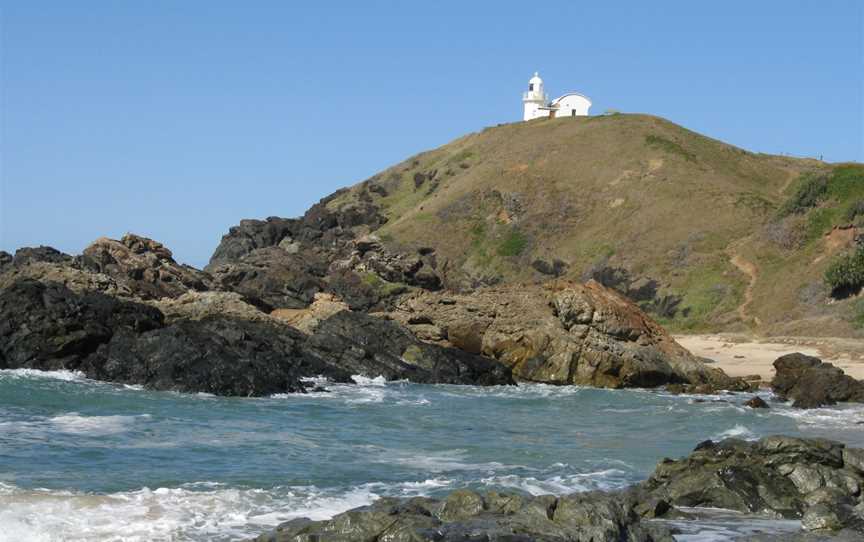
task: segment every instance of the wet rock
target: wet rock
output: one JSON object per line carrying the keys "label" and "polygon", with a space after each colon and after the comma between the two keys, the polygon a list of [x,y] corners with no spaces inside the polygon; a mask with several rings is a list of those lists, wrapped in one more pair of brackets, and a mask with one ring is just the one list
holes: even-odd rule
{"label": "wet rock", "polygon": [[458,489],[443,500],[426,498],[401,499],[389,498],[380,499],[371,505],[348,511],[326,521],[293,520],[281,525],[274,531],[256,538],[260,542],[276,542],[326,540],[330,541],[455,542],[475,541],[504,542],[672,542],[671,533],[663,526],[644,523],[632,510],[632,504],[626,493],[591,492],[558,498],[551,496],[532,497],[514,494],[482,493]]}
{"label": "wet rock", "polygon": [[840,369],[817,358],[799,353],[785,355],[775,360],[774,365],[776,373],[771,383],[772,390],[783,400],[792,400],[795,408],[812,408],[844,402],[864,402],[864,384],[847,375]]}
{"label": "wet rock", "polygon": [[490,385],[509,384],[513,382],[509,368],[494,360],[455,349],[424,343],[415,338],[406,328],[396,322],[357,312],[342,311],[318,323],[307,343],[307,347],[323,359],[328,360],[351,374],[359,374],[372,377],[383,376],[389,380],[405,379],[415,382]]}
{"label": "wet rock", "polygon": [[77,371],[83,362],[101,345],[106,343],[119,331],[141,332],[162,327],[163,315],[157,309],[143,304],[123,301],[100,293],[78,294],[59,284],[47,284],[31,279],[22,279],[0,290],[0,368],[30,368],[46,370],[68,369]]}
{"label": "wet rock", "polygon": [[755,396],[750,399],[744,403],[744,407],[745,406],[756,409],[766,409],[770,407],[768,405],[761,397]]}
{"label": "wet rock", "polygon": [[306,386],[300,379],[320,373],[345,382],[351,375],[323,361],[303,348],[305,339],[301,333],[268,323],[216,316],[192,321],[179,321],[166,327],[141,333],[120,330],[79,367],[91,378],[113,382],[143,385],[150,389],[208,393],[232,396],[262,396],[277,393],[304,391]]}

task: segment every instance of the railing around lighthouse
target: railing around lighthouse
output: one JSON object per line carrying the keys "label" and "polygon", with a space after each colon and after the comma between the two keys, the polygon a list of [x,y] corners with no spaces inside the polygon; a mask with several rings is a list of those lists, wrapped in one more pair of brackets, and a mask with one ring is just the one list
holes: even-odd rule
{"label": "railing around lighthouse", "polygon": [[537,101],[548,102],[548,97],[546,94],[540,95],[533,91],[524,91],[523,94],[523,101]]}

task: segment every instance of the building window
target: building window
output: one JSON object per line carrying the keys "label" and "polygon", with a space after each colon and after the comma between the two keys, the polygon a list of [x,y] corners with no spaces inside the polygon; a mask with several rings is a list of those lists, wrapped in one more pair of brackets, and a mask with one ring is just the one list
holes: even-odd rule
{"label": "building window", "polygon": [[529,91],[533,91],[534,89],[534,85],[533,83],[529,83]]}
{"label": "building window", "polygon": [[576,110],[571,110],[571,116],[577,116],[577,114]]}

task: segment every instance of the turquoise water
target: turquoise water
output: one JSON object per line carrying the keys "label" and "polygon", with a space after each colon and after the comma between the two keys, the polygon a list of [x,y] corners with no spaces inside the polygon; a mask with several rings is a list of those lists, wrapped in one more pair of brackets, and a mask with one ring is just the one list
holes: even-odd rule
{"label": "turquoise water", "polygon": [[619,391],[537,385],[492,388],[420,385],[364,379],[357,385],[327,385],[331,392],[246,399],[154,392],[90,381],[71,373],[0,370],[0,538],[35,540],[233,540],[254,535],[292,517],[305,516],[321,519],[384,495],[439,495],[460,487],[512,489],[537,494],[621,487],[645,478],[661,458],[686,455],[699,441],[734,436],[751,439],[774,433],[828,437],[864,446],[864,408],[799,411],[775,403],[769,411],[756,411],[739,406],[748,396],[673,396],[651,391]]}

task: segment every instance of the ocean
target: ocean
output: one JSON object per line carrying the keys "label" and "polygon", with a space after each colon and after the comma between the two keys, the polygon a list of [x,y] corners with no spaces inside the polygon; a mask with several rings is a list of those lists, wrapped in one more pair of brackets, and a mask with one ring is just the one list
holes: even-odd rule
{"label": "ocean", "polygon": [[[500,489],[539,494],[620,488],[646,478],[662,458],[687,455],[699,441],[729,437],[752,439],[771,434],[821,436],[864,447],[864,405],[802,411],[772,401],[770,410],[752,410],[741,405],[750,395],[675,396],[653,390],[610,390],[533,384],[505,387],[422,385],[357,377],[357,385],[322,383],[329,392],[254,398],[230,398],[162,392],[92,381],[76,373],[0,370],[0,540],[227,541],[249,539],[295,516],[322,519],[385,496],[442,495],[457,488]],[[682,542],[721,541],[756,532],[781,532],[799,529],[798,522],[750,518],[722,511],[710,511],[710,521],[676,522]]]}

